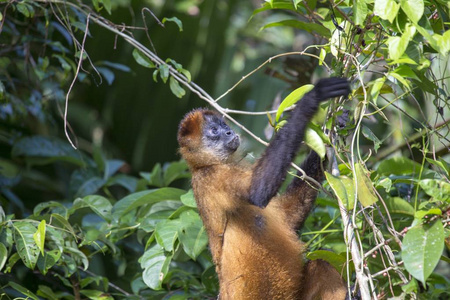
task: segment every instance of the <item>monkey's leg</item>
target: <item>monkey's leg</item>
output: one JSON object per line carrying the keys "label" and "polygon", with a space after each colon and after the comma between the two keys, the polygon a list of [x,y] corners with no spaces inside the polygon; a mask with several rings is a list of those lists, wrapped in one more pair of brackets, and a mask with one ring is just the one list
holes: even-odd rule
{"label": "monkey's leg", "polygon": [[342,300],[346,299],[347,291],[347,287],[339,272],[326,262],[322,260],[314,260],[308,262],[305,266],[304,272],[305,284],[302,291],[302,300]]}
{"label": "monkey's leg", "polygon": [[[312,208],[318,192],[319,187],[312,182],[308,182],[299,178],[303,175],[299,172],[288,187],[285,193],[281,195],[277,205],[284,211],[287,219],[294,229],[298,229],[302,227],[304,222],[309,214]],[[306,175],[314,179],[318,182],[321,182],[323,178],[323,174],[321,166],[321,158],[312,150],[311,152],[301,165],[301,168],[305,171]]]}

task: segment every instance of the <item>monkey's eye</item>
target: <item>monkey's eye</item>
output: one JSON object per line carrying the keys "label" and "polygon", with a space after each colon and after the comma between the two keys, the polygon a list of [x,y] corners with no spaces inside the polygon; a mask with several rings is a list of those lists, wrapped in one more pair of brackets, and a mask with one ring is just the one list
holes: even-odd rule
{"label": "monkey's eye", "polygon": [[210,130],[211,134],[214,135],[218,135],[219,131],[217,127],[212,127]]}

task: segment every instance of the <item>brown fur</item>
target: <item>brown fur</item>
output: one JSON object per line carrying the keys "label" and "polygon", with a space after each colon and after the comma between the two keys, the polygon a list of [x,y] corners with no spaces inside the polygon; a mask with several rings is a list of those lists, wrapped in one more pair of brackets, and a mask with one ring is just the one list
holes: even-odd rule
{"label": "brown fur", "polygon": [[[248,202],[250,186],[253,172],[251,167],[224,160],[202,146],[203,114],[214,114],[214,112],[205,110],[195,110],[187,115],[181,123],[178,136],[181,154],[188,164],[192,173],[192,184],[199,211],[209,237],[209,242],[220,284],[220,299],[330,299],[345,299],[346,286],[336,270],[324,262],[314,261],[304,266],[303,256],[304,248],[295,231],[298,223],[302,223],[306,217],[304,210],[308,213],[317,193],[304,183],[290,187],[284,195],[277,196],[263,209]],[[299,195],[306,198],[299,202]]]}

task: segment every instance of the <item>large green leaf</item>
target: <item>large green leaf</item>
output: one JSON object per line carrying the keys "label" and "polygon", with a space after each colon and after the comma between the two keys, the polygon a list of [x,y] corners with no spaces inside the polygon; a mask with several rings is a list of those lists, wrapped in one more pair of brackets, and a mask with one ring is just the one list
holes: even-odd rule
{"label": "large green leaf", "polygon": [[354,17],[354,21],[356,25],[363,25],[365,20],[368,13],[368,8],[366,2],[366,0],[354,0],[353,9]]}
{"label": "large green leaf", "polygon": [[188,210],[190,211],[183,212],[180,217],[181,221],[181,227],[179,230],[178,234],[180,242],[182,245],[184,250],[188,256],[195,260],[200,253],[205,250],[208,242],[207,236],[201,220],[198,214],[192,210]]}
{"label": "large green leaf", "polygon": [[17,251],[24,264],[30,269],[34,269],[39,255],[39,248],[36,244],[34,240],[34,234],[36,231],[36,227],[29,222],[23,221],[18,221],[13,223],[14,232],[13,235],[16,246]]}
{"label": "large green leaf", "polygon": [[380,175],[386,176],[395,175],[407,175],[417,173],[421,170],[421,165],[405,157],[395,157],[385,160],[383,160],[378,167],[377,172]]}
{"label": "large green leaf", "polygon": [[430,276],[440,259],[444,246],[444,231],[443,226],[440,220],[436,220],[432,225],[417,225],[409,229],[403,240],[402,247],[402,257],[405,267],[410,274],[421,282],[425,284],[426,279]]}
{"label": "large green leaf", "polygon": [[161,201],[168,200],[179,200],[180,196],[186,193],[186,191],[181,189],[171,188],[161,188],[159,189],[153,189],[131,194],[116,203],[113,208],[113,215],[114,219],[118,220],[122,216],[130,211],[143,205],[149,205],[154,204]]}
{"label": "large green leaf", "polygon": [[78,209],[88,207],[99,216],[108,222],[111,221],[111,214],[112,206],[110,202],[107,198],[101,196],[95,195],[91,195],[83,198],[79,198],[75,200],[73,205],[71,209],[69,210],[70,214],[71,214]]}
{"label": "large green leaf", "polygon": [[168,272],[169,265],[172,259],[172,255],[165,253],[164,249],[158,244],[155,244],[154,246],[147,250],[139,260],[141,266],[144,270],[142,276],[145,284],[152,289],[157,290],[161,289],[162,282],[167,274]]}
{"label": "large green leaf", "polygon": [[397,16],[400,5],[395,2],[397,1],[393,0],[375,0],[374,11],[376,15],[380,16],[380,18],[387,20],[392,23],[396,16]]}
{"label": "large green leaf", "polygon": [[40,136],[33,136],[31,137],[26,137],[19,140],[15,143],[12,149],[12,156],[24,156],[31,162],[37,164],[47,164],[57,160],[60,160],[70,162],[80,166],[85,166],[87,159],[82,153],[74,149],[67,143],[55,138]]}
{"label": "large green leaf", "polygon": [[167,251],[172,252],[174,249],[174,245],[176,240],[178,236],[178,231],[180,226],[180,222],[179,218],[174,220],[165,220],[160,222],[156,225],[155,232],[155,238],[159,245],[163,247]]}
{"label": "large green leaf", "polygon": [[419,21],[422,16],[424,12],[424,1],[422,0],[400,0],[400,4],[402,9],[406,14],[409,18],[411,20],[415,23]]}

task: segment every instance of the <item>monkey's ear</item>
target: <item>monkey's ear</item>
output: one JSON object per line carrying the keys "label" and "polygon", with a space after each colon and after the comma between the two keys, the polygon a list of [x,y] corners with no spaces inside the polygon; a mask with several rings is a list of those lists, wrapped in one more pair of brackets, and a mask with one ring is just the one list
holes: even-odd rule
{"label": "monkey's ear", "polygon": [[205,111],[202,109],[196,109],[187,114],[180,123],[178,131],[178,142],[181,147],[195,147],[195,145],[199,145],[202,138],[202,130],[204,119],[203,115]]}

